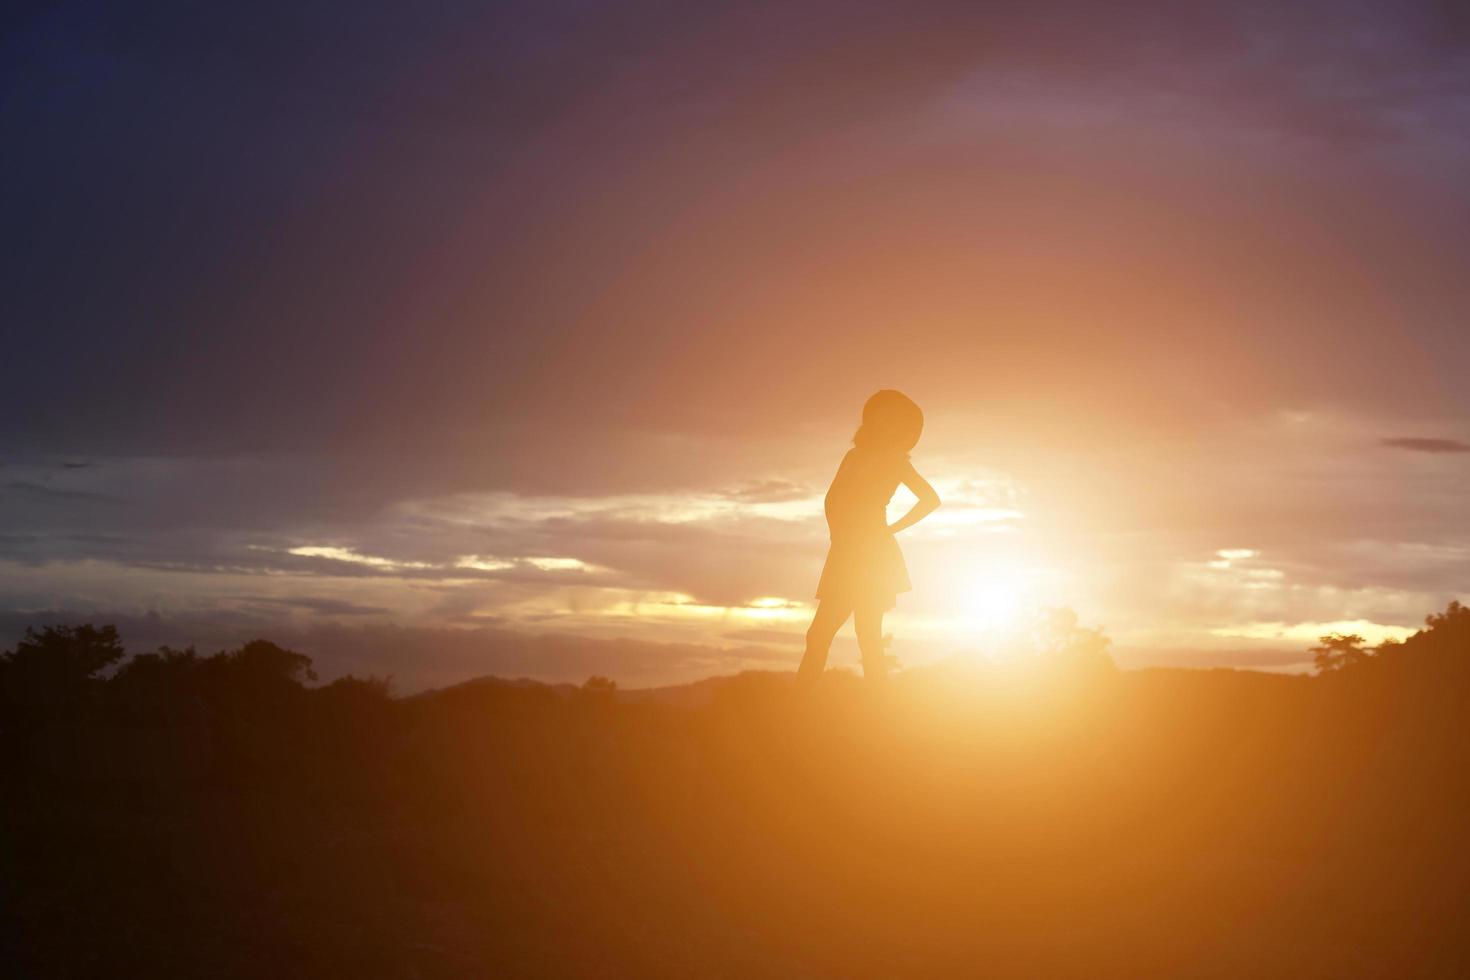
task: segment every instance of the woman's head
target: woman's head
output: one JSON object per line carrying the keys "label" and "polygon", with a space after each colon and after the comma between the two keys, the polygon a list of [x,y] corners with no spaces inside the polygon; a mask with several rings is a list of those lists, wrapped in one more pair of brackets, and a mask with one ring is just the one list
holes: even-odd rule
{"label": "woman's head", "polygon": [[887,389],[879,391],[869,398],[863,408],[862,423],[853,438],[854,445],[860,448],[876,449],[907,453],[916,445],[923,428],[923,415],[919,406],[901,392]]}

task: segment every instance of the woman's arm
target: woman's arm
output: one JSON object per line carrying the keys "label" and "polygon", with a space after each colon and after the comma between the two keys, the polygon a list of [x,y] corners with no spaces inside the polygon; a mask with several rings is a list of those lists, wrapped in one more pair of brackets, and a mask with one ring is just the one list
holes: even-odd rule
{"label": "woman's arm", "polygon": [[888,527],[889,532],[895,534],[916,524],[940,506],[941,501],[936,491],[917,471],[910,462],[905,462],[901,480],[918,498],[915,504],[903,517]]}

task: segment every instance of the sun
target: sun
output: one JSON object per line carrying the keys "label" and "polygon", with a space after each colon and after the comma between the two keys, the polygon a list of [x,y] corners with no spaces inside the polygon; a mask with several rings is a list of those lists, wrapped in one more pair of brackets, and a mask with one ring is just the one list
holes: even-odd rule
{"label": "sun", "polygon": [[943,586],[936,598],[943,632],[966,648],[994,650],[1008,648],[1032,628],[1039,610],[1056,602],[1056,596],[1065,594],[1063,577],[1055,565],[1010,542],[997,542],[984,547],[968,546],[955,549],[962,552],[934,564],[931,580]]}
{"label": "sun", "polygon": [[1013,631],[1021,624],[1027,604],[1027,590],[1019,578],[1001,570],[968,573],[962,580],[956,597],[959,616],[969,628],[988,633],[1001,633]]}

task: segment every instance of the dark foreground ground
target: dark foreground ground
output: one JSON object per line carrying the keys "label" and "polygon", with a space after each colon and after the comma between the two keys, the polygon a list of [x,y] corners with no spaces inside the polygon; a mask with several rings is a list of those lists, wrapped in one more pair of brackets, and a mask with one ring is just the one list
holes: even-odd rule
{"label": "dark foreground ground", "polygon": [[1470,975],[1470,688],[1462,663],[1386,678],[1367,671],[1315,679],[1231,673],[1064,671],[1017,676],[940,671],[900,678],[882,698],[837,675],[804,700],[779,676],[744,676],[716,686],[708,703],[694,706],[484,682],[414,699],[389,699],[376,685],[351,681],[311,690],[289,680],[136,672],[56,714],[12,713],[5,736],[2,962],[6,976],[295,977],[679,976],[1374,977]]}

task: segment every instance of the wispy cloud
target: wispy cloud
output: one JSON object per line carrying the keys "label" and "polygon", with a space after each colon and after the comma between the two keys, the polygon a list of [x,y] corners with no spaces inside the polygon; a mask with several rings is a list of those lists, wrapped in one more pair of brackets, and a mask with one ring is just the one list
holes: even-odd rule
{"label": "wispy cloud", "polygon": [[326,616],[344,616],[389,615],[394,611],[389,607],[380,605],[366,605],[340,599],[303,597],[246,596],[239,599],[243,604],[291,609],[297,609]]}
{"label": "wispy cloud", "polygon": [[116,498],[106,494],[74,489],[57,488],[34,482],[21,480],[7,483],[0,490],[38,502],[74,502],[81,501],[112,504],[122,502]]}
{"label": "wispy cloud", "polygon": [[733,490],[727,491],[725,495],[732,499],[754,503],[779,503],[807,499],[813,494],[811,488],[788,480],[776,479],[769,479],[749,483]]}
{"label": "wispy cloud", "polygon": [[1412,437],[1393,437],[1380,440],[1380,444],[1386,447],[1433,454],[1447,454],[1470,453],[1470,443],[1452,439]]}

